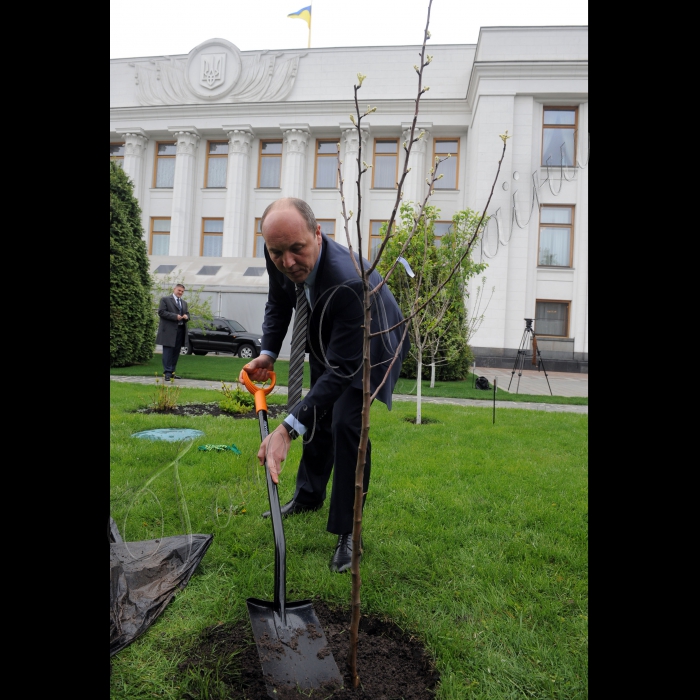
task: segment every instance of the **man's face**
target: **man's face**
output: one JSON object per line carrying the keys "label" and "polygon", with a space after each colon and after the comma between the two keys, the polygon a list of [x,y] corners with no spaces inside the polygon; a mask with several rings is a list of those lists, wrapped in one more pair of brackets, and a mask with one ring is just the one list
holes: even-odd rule
{"label": "man's face", "polygon": [[185,291],[183,287],[177,287],[174,288],[173,292],[176,297],[181,297]]}
{"label": "man's face", "polygon": [[266,217],[263,225],[262,234],[272,261],[276,268],[296,284],[304,282],[313,269],[320,253],[322,238],[319,224],[315,232],[309,231],[306,222],[302,216],[294,207],[290,206],[272,210]]}

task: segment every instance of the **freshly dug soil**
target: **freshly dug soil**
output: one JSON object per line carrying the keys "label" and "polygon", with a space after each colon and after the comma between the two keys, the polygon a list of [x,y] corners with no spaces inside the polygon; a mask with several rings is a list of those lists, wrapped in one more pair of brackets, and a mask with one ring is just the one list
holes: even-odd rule
{"label": "freshly dug soil", "polygon": [[[331,608],[319,599],[313,599],[313,608],[323,628],[329,646],[343,679],[344,688],[333,690],[315,690],[291,694],[295,698],[354,700],[432,700],[439,676],[427,651],[415,637],[388,620],[362,615],[359,629],[357,666],[361,684],[354,690],[346,664],[349,649],[350,607]],[[206,629],[186,653],[186,659],[177,666],[183,677],[198,674],[201,678],[217,678],[219,690],[216,695],[208,694],[210,700],[268,700],[258,649],[254,641],[250,623],[216,625]],[[197,690],[192,689],[185,693],[182,700],[199,700],[204,696]],[[286,693],[279,698],[285,700],[290,694]],[[210,689],[218,686],[207,684]]]}
{"label": "freshly dug soil", "polygon": [[[151,407],[138,409],[137,412],[149,414],[154,413],[172,415],[195,416],[207,415],[210,416],[227,416],[233,419],[243,419],[258,418],[254,409],[246,413],[240,414],[234,414],[222,411],[219,407],[218,403],[212,403],[200,404],[192,403],[188,404],[178,405],[172,408],[164,410],[157,410]],[[286,413],[286,405],[271,404],[267,408],[268,419],[274,419]]]}

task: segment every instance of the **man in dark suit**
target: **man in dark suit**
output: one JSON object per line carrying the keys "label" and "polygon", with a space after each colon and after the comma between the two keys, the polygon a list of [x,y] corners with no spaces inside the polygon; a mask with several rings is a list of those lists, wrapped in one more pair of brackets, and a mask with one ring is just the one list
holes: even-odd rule
{"label": "man in dark suit", "polygon": [[157,315],[160,317],[156,340],[156,344],[162,345],[162,361],[165,379],[168,381],[181,378],[175,372],[181,349],[186,342],[187,322],[189,321],[188,304],[182,297],[186,287],[178,282],[173,289],[173,295],[161,298]]}
{"label": "man in dark suit", "polygon": [[[265,309],[261,355],[243,367],[254,381],[266,381],[279,353],[297,302],[296,286],[301,284],[309,306],[306,345],[310,364],[311,388],[285,419],[262,443],[258,455],[261,465],[266,460],[274,483],[278,483],[278,476],[292,439],[303,435],[303,446],[293,499],[282,507],[283,516],[321,509],[326,497],[326,487],[333,470],[333,478],[327,530],[339,536],[329,568],[340,573],[350,568],[351,558],[356,464],[361,431],[362,394],[363,296],[361,280],[350,251],[323,234],[310,207],[301,199],[285,198],[272,203],[264,212],[261,223],[269,285],[268,300]],[[383,285],[381,291],[373,297],[371,330],[394,329],[371,340],[371,392],[375,391],[388,375],[377,396],[390,410],[393,390],[409,346],[403,325],[393,329],[404,318],[388,286]],[[371,445],[368,441],[365,466],[363,495],[367,494],[371,468]],[[369,279],[373,288],[382,280],[375,270]]]}

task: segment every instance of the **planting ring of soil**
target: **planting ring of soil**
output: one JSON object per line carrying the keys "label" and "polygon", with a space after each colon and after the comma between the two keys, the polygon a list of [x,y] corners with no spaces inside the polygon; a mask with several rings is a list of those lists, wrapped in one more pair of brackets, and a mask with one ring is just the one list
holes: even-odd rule
{"label": "planting ring of soil", "polygon": [[[316,597],[313,601],[313,607],[322,626],[330,649],[343,677],[344,688],[329,691],[329,689],[279,694],[280,700],[324,699],[335,700],[432,700],[439,677],[429,654],[417,638],[390,621],[367,615],[361,615],[358,640],[357,665],[361,683],[358,688],[353,688],[346,662],[348,655],[351,612],[349,607],[332,608]],[[248,620],[243,622],[216,625],[205,629],[186,651],[184,660],[178,664],[178,672],[184,676],[200,675],[203,679],[215,672],[228,693],[209,697],[215,700],[269,700],[264,679],[258,650]],[[185,693],[182,700],[199,700],[200,694],[193,689]]]}

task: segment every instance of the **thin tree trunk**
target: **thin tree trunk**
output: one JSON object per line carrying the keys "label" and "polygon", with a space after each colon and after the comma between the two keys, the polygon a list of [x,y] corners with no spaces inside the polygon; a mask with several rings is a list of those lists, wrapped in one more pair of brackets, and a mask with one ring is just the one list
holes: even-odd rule
{"label": "thin tree trunk", "polygon": [[436,368],[434,357],[431,363],[431,379],[430,388],[434,388],[435,384]]}
{"label": "thin tree trunk", "polygon": [[370,423],[371,390],[370,383],[370,342],[369,335],[371,327],[371,309],[368,280],[364,280],[364,296],[365,306],[364,313],[363,366],[363,401],[361,434],[356,466],[354,509],[354,516],[352,538],[353,543],[351,564],[352,586],[351,594],[352,606],[350,636],[350,648],[348,658],[348,665],[352,678],[353,689],[360,685],[360,679],[357,669],[357,652],[359,633],[360,611],[360,590],[361,586],[360,565],[362,522],[362,510],[364,471]]}
{"label": "thin tree trunk", "polygon": [[421,410],[422,388],[422,354],[419,349],[419,355],[417,359],[417,399],[416,420],[416,424],[421,424]]}

